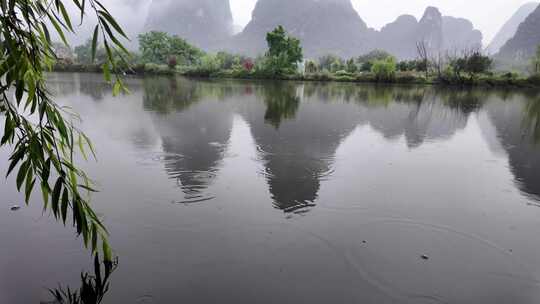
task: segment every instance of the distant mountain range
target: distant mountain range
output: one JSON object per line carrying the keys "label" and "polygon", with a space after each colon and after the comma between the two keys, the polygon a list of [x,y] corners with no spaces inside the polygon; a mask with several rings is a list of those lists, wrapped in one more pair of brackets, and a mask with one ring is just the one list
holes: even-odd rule
{"label": "distant mountain range", "polygon": [[[431,54],[482,48],[482,33],[467,19],[445,16],[435,7],[428,7],[419,21],[413,15],[403,15],[385,26],[379,31],[369,27],[362,19],[352,5],[351,0],[258,0],[252,15],[252,19],[242,31],[234,26],[229,0],[153,0],[143,31],[155,30],[164,31],[181,36],[190,42],[206,50],[212,51],[223,50],[255,56],[264,52],[266,48],[265,34],[279,25],[283,25],[290,34],[301,39],[306,58],[314,58],[327,54],[335,54],[344,57],[358,56],[376,49],[383,49],[402,59],[417,58],[417,42],[424,42]],[[486,50],[492,54],[500,51],[498,56],[502,58],[525,59],[531,56],[540,42],[540,10],[537,3],[530,3],[521,7],[503,27]]]}
{"label": "distant mountain range", "polygon": [[418,21],[415,17],[408,15],[401,16],[394,22],[386,26],[380,31],[369,28],[356,11],[349,0],[328,0],[324,1],[310,0],[259,0],[253,13],[253,19],[240,34],[234,37],[227,49],[252,55],[263,52],[266,47],[265,35],[278,25],[283,25],[292,35],[301,39],[306,56],[315,57],[330,53],[346,57],[358,56],[375,49],[383,49],[402,59],[413,58],[417,56],[417,42],[424,41],[432,53],[447,50],[467,48],[480,48],[482,43],[482,35],[480,31],[474,29],[472,23],[466,20],[452,17],[443,17],[437,8],[431,7],[427,8],[423,17]]}
{"label": "distant mountain range", "polygon": [[417,43],[424,41],[432,54],[440,52],[452,52],[467,49],[477,49],[481,47],[483,37],[481,32],[475,29],[472,23],[465,19],[446,16],[442,16],[438,9],[434,7],[428,7],[423,16],[418,22],[414,16],[408,15],[403,15],[397,18],[397,20],[383,27],[380,32],[376,32],[374,42],[374,47],[385,50],[400,58],[404,58],[408,59],[417,57]]}
{"label": "distant mountain range", "polygon": [[309,0],[259,0],[256,5],[251,20],[240,34],[234,37],[231,42],[226,48],[232,51],[245,53],[252,55],[263,53],[266,48],[265,34],[272,30],[278,25],[282,25],[292,35],[301,40],[306,56],[314,56],[332,53],[344,56],[351,56],[355,54],[361,54],[369,51],[374,31],[368,28],[366,24],[360,17],[349,0],[327,0],[323,1]]}
{"label": "distant mountain range", "polygon": [[519,25],[515,35],[502,46],[497,56],[502,59],[522,61],[531,58],[535,53],[540,43],[540,6],[536,6],[538,7]]}
{"label": "distant mountain range", "polygon": [[507,21],[499,31],[491,42],[486,49],[488,54],[494,54],[498,53],[502,46],[515,35],[517,31],[520,24],[539,6],[539,2],[533,2],[522,5],[512,17]]}

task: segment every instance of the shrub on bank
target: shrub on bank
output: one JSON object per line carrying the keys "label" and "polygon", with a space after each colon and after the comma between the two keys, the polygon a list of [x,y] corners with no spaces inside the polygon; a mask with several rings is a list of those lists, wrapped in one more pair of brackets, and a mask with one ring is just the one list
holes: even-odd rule
{"label": "shrub on bank", "polygon": [[535,74],[529,77],[528,80],[528,81],[531,85],[540,86],[540,72],[539,74]]}
{"label": "shrub on bank", "polygon": [[407,84],[423,84],[427,83],[427,81],[425,77],[420,75],[417,73],[409,71],[405,72],[397,72],[395,75],[394,82],[398,83]]}
{"label": "shrub on bank", "polygon": [[142,66],[144,70],[144,74],[150,74],[165,75],[169,75],[174,73],[174,70],[171,70],[167,65],[163,65],[151,63],[147,63]]}
{"label": "shrub on bank", "polygon": [[332,80],[332,75],[330,72],[326,71],[321,71],[323,72],[318,72],[305,74],[304,78],[307,80],[314,81],[328,81]]}
{"label": "shrub on bank", "polygon": [[[209,69],[204,66],[178,66],[172,69],[166,65],[151,64],[135,64],[118,72],[129,74],[144,75],[182,75],[190,77],[243,79],[275,79],[286,80],[327,81],[369,83],[429,84],[468,86],[511,87],[540,87],[540,73],[526,77],[513,72],[499,73],[486,73],[480,74],[473,78],[456,77],[451,68],[446,69],[440,77],[434,76],[428,80],[420,72],[410,71],[405,72],[399,71],[391,73],[392,77],[381,77],[381,73],[367,72],[359,72],[353,73],[343,70],[332,73],[326,70],[319,72],[302,74],[292,73],[281,75],[275,75],[263,69],[255,69],[249,71],[239,65],[229,69]],[[98,65],[67,64],[60,62],[54,66],[54,70],[60,72],[68,72],[97,73],[102,72],[102,67]]]}
{"label": "shrub on bank", "polygon": [[375,61],[372,66],[371,71],[375,76],[378,82],[394,82],[397,69],[395,58],[391,57],[385,59]]}

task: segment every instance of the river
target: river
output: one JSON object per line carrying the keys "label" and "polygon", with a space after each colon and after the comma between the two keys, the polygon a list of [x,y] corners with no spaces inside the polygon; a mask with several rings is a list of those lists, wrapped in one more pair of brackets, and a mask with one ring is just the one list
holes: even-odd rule
{"label": "river", "polygon": [[[111,233],[111,244],[120,261],[104,303],[322,303],[540,303],[540,92],[324,83],[189,80],[182,78],[127,78],[130,94],[114,98],[99,74],[50,74],[48,84],[58,103],[73,108],[82,118],[80,125],[96,146],[97,161],[79,162],[100,189],[90,200]],[[49,289],[61,285],[79,288],[81,272],[92,270],[91,258],[69,223],[66,228],[47,213],[43,214],[40,195],[34,194],[29,207],[24,206],[23,195],[16,192],[14,178],[0,182],[0,304],[50,302]],[[0,150],[0,176],[6,175],[8,150]],[[11,211],[11,205],[22,205],[21,210]]]}

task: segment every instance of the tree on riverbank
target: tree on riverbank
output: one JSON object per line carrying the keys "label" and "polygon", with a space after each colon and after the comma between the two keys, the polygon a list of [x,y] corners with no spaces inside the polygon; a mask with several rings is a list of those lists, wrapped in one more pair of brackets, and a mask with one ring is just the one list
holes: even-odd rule
{"label": "tree on riverbank", "polygon": [[170,65],[173,57],[177,64],[186,65],[196,64],[204,54],[203,51],[191,45],[185,40],[177,36],[171,36],[163,32],[153,31],[139,35],[139,49],[143,63],[164,64]]}
{"label": "tree on riverbank", "polygon": [[92,59],[95,58],[98,42],[102,41],[107,57],[103,65],[105,80],[113,85],[113,93],[118,95],[124,87],[121,80],[117,75],[113,81],[110,71],[118,69],[113,56],[127,56],[127,51],[118,40],[120,36],[127,38],[124,32],[100,1],[96,0],[60,0],[52,1],[2,0],[0,4],[0,43],[0,115],[5,120],[0,141],[0,146],[8,146],[13,149],[9,159],[8,175],[16,175],[16,188],[24,194],[26,204],[30,202],[34,187],[40,189],[45,210],[50,210],[56,219],[66,224],[70,217],[78,234],[82,236],[84,244],[95,252],[102,248],[105,260],[112,260],[107,238],[107,230],[91,207],[88,200],[89,193],[94,191],[91,187],[91,182],[84,172],[77,167],[74,161],[77,148],[84,156],[93,150],[90,140],[74,124],[80,118],[54,102],[45,82],[45,70],[51,70],[56,60],[50,35],[51,29],[60,37],[67,47],[65,32],[75,32],[72,20],[64,5],[71,4],[77,8],[82,19],[90,12],[97,17],[92,42]]}
{"label": "tree on riverbank", "polygon": [[385,59],[374,61],[371,71],[379,82],[389,82],[394,81],[397,68],[396,67],[396,61],[394,57],[390,57]]}
{"label": "tree on riverbank", "polygon": [[98,45],[94,55],[93,52],[93,42],[90,38],[85,44],[81,45],[75,47],[74,52],[75,53],[77,62],[83,64],[90,64],[94,63],[101,64],[105,63],[107,60],[107,54],[104,48]]}
{"label": "tree on riverbank", "polygon": [[482,54],[480,51],[474,51],[470,52],[464,52],[460,57],[454,57],[449,59],[449,67],[453,72],[456,79],[463,82],[463,73],[467,73],[471,81],[480,74],[485,73],[489,71],[491,67],[493,62],[491,58]]}
{"label": "tree on riverbank", "polygon": [[277,28],[267,34],[266,40],[268,44],[268,50],[265,55],[265,59],[264,68],[272,75],[294,74],[296,72],[298,65],[303,59],[303,51],[299,39],[288,35],[284,28],[282,26],[278,26]]}
{"label": "tree on riverbank", "polygon": [[537,50],[534,58],[533,59],[533,65],[534,73],[539,74],[540,72],[540,44],[537,48]]}

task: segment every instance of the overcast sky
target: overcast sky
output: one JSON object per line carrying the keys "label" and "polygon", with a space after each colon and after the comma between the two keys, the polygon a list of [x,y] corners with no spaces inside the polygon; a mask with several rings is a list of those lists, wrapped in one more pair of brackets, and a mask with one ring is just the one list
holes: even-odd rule
{"label": "overcast sky", "polygon": [[[411,14],[420,18],[427,6],[437,6],[444,15],[467,18],[473,22],[476,28],[481,30],[484,35],[484,42],[486,46],[501,27],[517,10],[523,4],[540,0],[351,0],[362,19],[372,28],[379,29],[386,24],[395,20],[401,14]],[[142,29],[151,0],[106,0],[105,2],[113,14],[127,31],[132,34]],[[245,26],[250,20],[253,9],[257,0],[230,0],[235,24]],[[93,27],[85,27],[80,29],[80,36],[86,40],[91,34]]]}
{"label": "overcast sky", "polygon": [[[500,28],[520,6],[526,3],[536,1],[526,0],[374,0],[352,0],[354,5],[362,19],[371,27],[378,29],[384,25],[396,19],[397,16],[404,14],[411,14],[419,18],[427,6],[435,6],[439,8],[444,15],[467,18],[473,22],[476,28],[481,30],[484,35],[484,43],[487,44],[493,37]],[[256,0],[230,0],[236,25],[237,24],[243,26],[249,22]]]}

